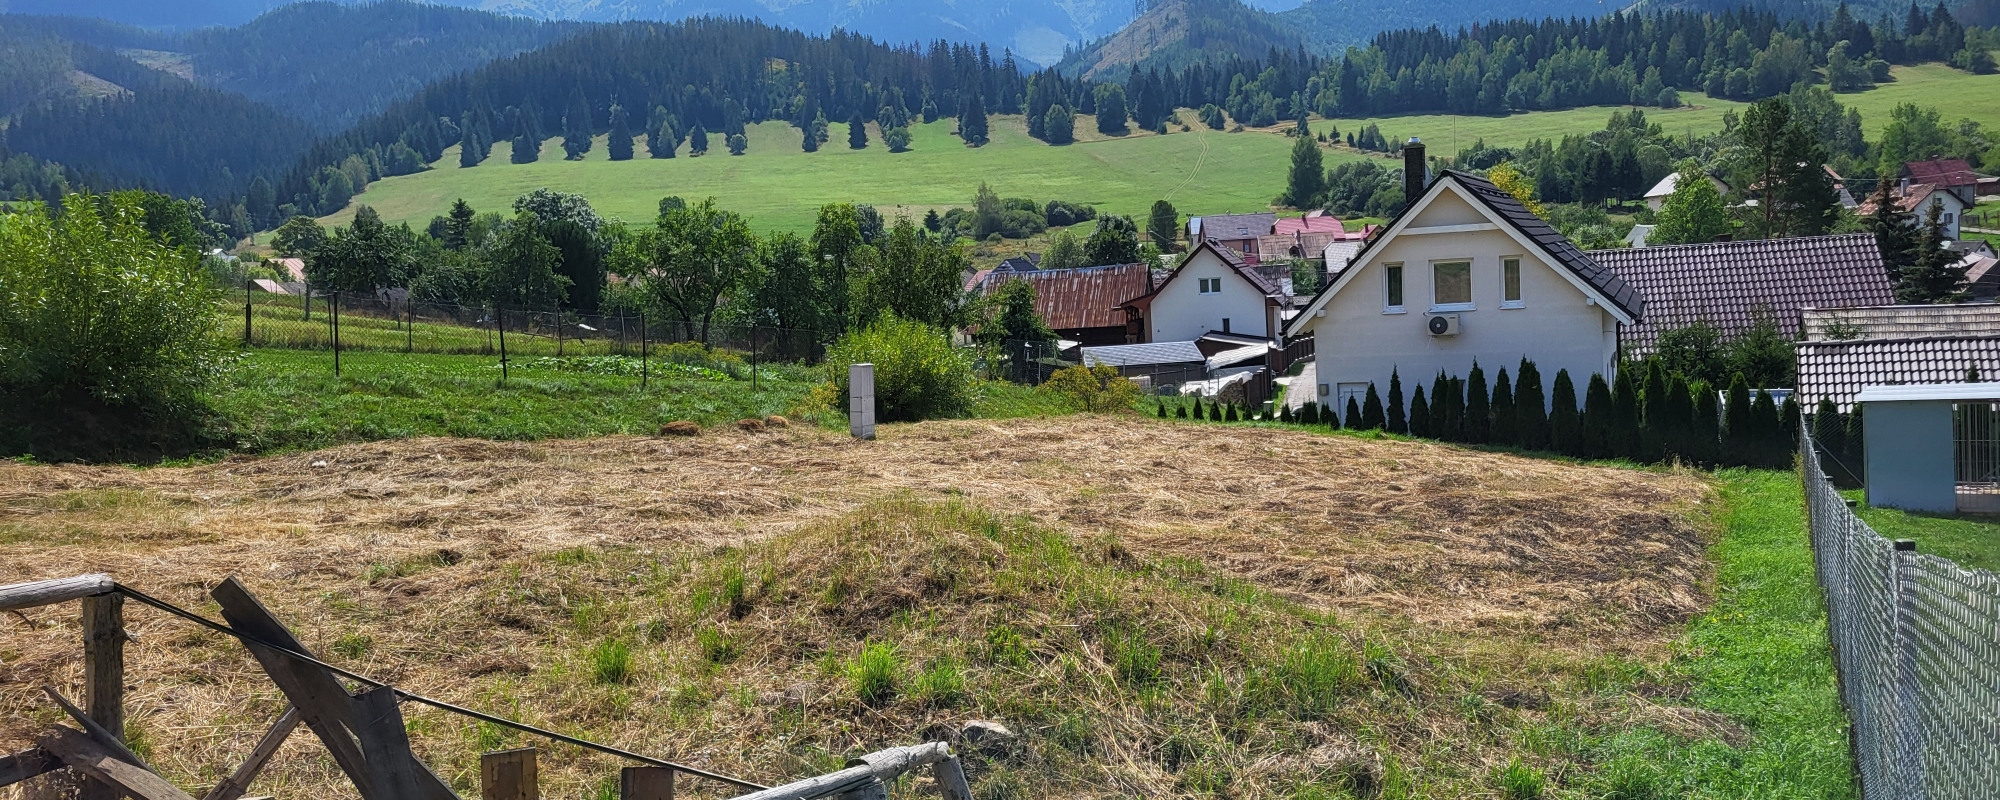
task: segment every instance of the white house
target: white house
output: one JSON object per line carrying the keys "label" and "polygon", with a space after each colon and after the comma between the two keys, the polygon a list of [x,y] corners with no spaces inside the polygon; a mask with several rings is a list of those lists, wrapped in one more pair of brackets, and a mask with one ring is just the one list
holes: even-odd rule
{"label": "white house", "polygon": [[1182,260],[1179,267],[1151,292],[1125,303],[1126,310],[1137,319],[1143,342],[1169,342],[1192,341],[1212,332],[1270,340],[1276,338],[1282,330],[1283,312],[1291,300],[1283,285],[1274,285],[1215,239],[1207,238]]}
{"label": "white house", "polygon": [[[1672,193],[1678,184],[1678,172],[1670,172],[1645,194],[1644,201],[1652,211],[1657,212],[1661,210],[1665,201]],[[1718,179],[1710,176],[1709,180],[1719,194],[1726,195],[1729,191],[1728,186]]]}
{"label": "white house", "polygon": [[1401,373],[1407,393],[1440,372],[1464,377],[1476,359],[1490,377],[1504,367],[1512,372],[1523,357],[1535,361],[1547,387],[1566,368],[1580,397],[1592,374],[1616,377],[1620,325],[1636,323],[1643,309],[1640,294],[1527,210],[1516,198],[1480,177],[1446,170],[1426,187],[1409,187],[1405,193],[1418,198],[1289,322],[1286,336],[1315,335],[1317,395],[1320,402],[1344,403],[1346,396],[1364,394],[1370,382],[1386,394],[1393,369]]}
{"label": "white house", "polygon": [[[1925,223],[1931,205],[1940,206],[1940,226],[1946,239],[1959,240],[1961,219],[1969,206],[1958,193],[1933,184],[1912,184],[1906,179],[1892,190],[1895,201],[1899,209],[1912,215],[1911,223],[1920,227]],[[1875,213],[1875,202],[1872,198],[1856,208],[1855,213],[1859,216],[1867,216]]]}

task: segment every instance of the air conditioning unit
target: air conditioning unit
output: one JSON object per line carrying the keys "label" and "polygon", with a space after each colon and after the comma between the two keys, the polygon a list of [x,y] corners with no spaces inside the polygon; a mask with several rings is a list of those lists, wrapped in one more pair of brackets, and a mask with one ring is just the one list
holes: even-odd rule
{"label": "air conditioning unit", "polygon": [[1460,334],[1460,314],[1443,314],[1428,317],[1426,324],[1428,332],[1434,336],[1454,336]]}

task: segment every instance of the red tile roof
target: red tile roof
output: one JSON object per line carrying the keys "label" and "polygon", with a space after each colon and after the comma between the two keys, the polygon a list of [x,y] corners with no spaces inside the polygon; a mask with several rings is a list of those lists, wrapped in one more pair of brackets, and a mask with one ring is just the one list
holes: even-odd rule
{"label": "red tile roof", "polygon": [[1986,380],[2000,374],[2000,337],[1956,337],[1948,338],[1806,342],[1797,345],[1799,369],[1798,397],[1802,407],[1811,408],[1822,398],[1832,399],[1843,413],[1851,410],[1853,398],[1864,386],[1878,385],[1964,383],[1968,368],[1975,366]]}
{"label": "red tile roof", "polygon": [[1283,235],[1302,233],[1344,233],[1345,229],[1340,218],[1329,215],[1320,215],[1295,218],[1281,218],[1275,221],[1273,233]]}
{"label": "red tile roof", "polygon": [[1887,271],[1872,234],[1857,234],[1591,251],[1590,257],[1638,290],[1646,305],[1642,322],[1624,329],[1620,338],[1630,354],[1640,356],[1650,353],[1659,333],[1705,321],[1727,336],[1750,330],[1762,310],[1773,314],[1782,334],[1795,338],[1800,330],[1800,309],[1889,305],[1895,302]]}
{"label": "red tile roof", "polygon": [[1940,159],[1920,162],[1909,162],[1905,164],[1905,171],[1913,183],[1925,183],[1948,187],[1975,185],[1979,179],[1966,161],[1955,159]]}
{"label": "red tile roof", "polygon": [[1008,280],[1027,280],[1035,289],[1036,309],[1051,329],[1058,331],[1126,325],[1126,316],[1121,306],[1128,301],[1148,293],[1149,271],[1145,264],[1126,264],[1062,270],[1044,270],[1022,273],[1003,273],[984,283],[982,291],[990,295]]}

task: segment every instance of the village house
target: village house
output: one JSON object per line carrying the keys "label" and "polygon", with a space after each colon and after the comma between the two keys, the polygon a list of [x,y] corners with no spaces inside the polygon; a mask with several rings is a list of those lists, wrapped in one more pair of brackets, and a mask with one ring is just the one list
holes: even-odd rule
{"label": "village house", "polygon": [[1289,278],[1277,280],[1248,264],[1239,255],[1215,239],[1204,240],[1182,260],[1180,267],[1151,291],[1123,303],[1141,343],[1194,341],[1212,332],[1262,341],[1274,340],[1280,335],[1286,311],[1290,308]]}
{"label": "village house", "polygon": [[[1913,183],[1905,178],[1891,193],[1899,209],[1912,215],[1912,224],[1920,226],[1925,223],[1930,205],[1940,206],[1940,226],[1946,239],[1957,240],[1960,235],[1961,217],[1973,204],[1961,198],[1965,193],[1930,184]],[[1875,213],[1875,203],[1872,196],[1855,208],[1855,214],[1865,217]]]}
{"label": "village house", "polygon": [[[1644,196],[1644,202],[1652,211],[1657,212],[1662,208],[1665,201],[1673,192],[1678,185],[1679,177],[1678,172],[1670,172],[1650,189]],[[1715,188],[1718,194],[1726,196],[1730,188],[1720,180],[1710,176],[1708,179]]]}
{"label": "village house", "polygon": [[1640,293],[1527,210],[1517,198],[1482,178],[1449,169],[1424,186],[1424,147],[1414,142],[1405,148],[1406,196],[1416,198],[1401,214],[1295,316],[1286,329],[1287,336],[1314,335],[1317,357],[1313,390],[1321,402],[1341,403],[1363,394],[1371,383],[1386,392],[1393,369],[1412,387],[1440,372],[1463,376],[1476,360],[1491,374],[1524,358],[1535,360],[1546,381],[1566,369],[1581,391],[1593,373],[1613,377],[1618,361],[1619,326],[1637,324],[1644,311]]}
{"label": "village house", "polygon": [[1901,184],[1906,188],[1913,186],[1931,186],[1949,193],[1958,199],[1962,207],[1975,206],[1981,177],[1972,170],[1968,162],[1961,159],[1935,159],[1921,162],[1906,162],[1900,171]]}
{"label": "village house", "polygon": [[1802,406],[1809,409],[1825,398],[1844,413],[1852,410],[1855,398],[1866,386],[1966,383],[1974,373],[1988,382],[2000,375],[2000,304],[1961,304],[1957,305],[1885,305],[1880,307],[1807,310],[1804,315],[1805,340],[1797,345],[1799,381],[1797,396]]}
{"label": "village house", "polygon": [[1258,213],[1213,215],[1202,217],[1190,217],[1187,224],[1188,242],[1201,242],[1211,238],[1240,254],[1258,253],[1258,238],[1274,233],[1277,223],[1277,214],[1270,212]]}
{"label": "village house", "polygon": [[1009,280],[1024,280],[1034,288],[1036,311],[1060,339],[1090,346],[1127,344],[1138,341],[1137,332],[1129,328],[1127,314],[1123,307],[1127,300],[1148,294],[1159,279],[1147,264],[1124,264],[1060,270],[992,271],[977,275],[967,290],[991,295]]}

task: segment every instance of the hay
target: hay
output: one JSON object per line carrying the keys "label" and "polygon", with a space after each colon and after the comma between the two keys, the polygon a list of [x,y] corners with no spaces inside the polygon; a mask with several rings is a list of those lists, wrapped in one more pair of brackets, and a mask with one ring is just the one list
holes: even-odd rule
{"label": "hay", "polygon": [[683,420],[666,423],[660,428],[659,436],[683,436],[687,437],[698,436],[701,430],[697,423]]}
{"label": "hay", "polygon": [[[523,680],[548,665],[539,654],[562,617],[521,613],[494,597],[525,598],[566,615],[582,615],[579,596],[500,566],[537,553],[591,554],[611,545],[679,555],[766,539],[858,510],[885,497],[948,498],[1103,541],[1106,558],[1191,558],[1238,580],[1341,615],[1359,615],[1426,636],[1552,648],[1581,655],[1659,653],[1688,616],[1705,607],[1707,485],[1691,475],[1578,466],[1425,444],[1144,420],[1076,417],[885,426],[874,443],[803,425],[759,436],[681,441],[636,437],[528,443],[427,439],[353,445],[318,452],[160,469],[0,464],[0,569],[14,581],[101,571],[170,600],[203,609],[205,587],[238,573],[317,651],[328,652],[345,636],[372,636],[373,646],[343,663],[417,690],[508,711],[505,698],[463,696],[468,681]],[[223,774],[282,708],[282,700],[238,646],[143,609],[132,613],[133,718],[154,735],[172,776]],[[74,609],[43,609],[6,620],[0,744],[16,750],[51,717],[34,686],[74,687],[80,679]],[[314,795],[340,781],[310,736],[294,737],[259,793]],[[543,722],[621,713],[568,695],[517,712]],[[790,764],[781,755],[722,746],[672,754],[700,763]],[[630,703],[675,704],[672,686],[635,687]],[[801,570],[816,564],[812,553],[793,553]]]}

